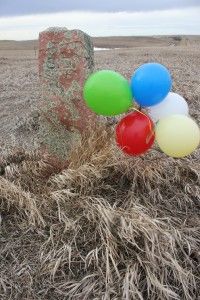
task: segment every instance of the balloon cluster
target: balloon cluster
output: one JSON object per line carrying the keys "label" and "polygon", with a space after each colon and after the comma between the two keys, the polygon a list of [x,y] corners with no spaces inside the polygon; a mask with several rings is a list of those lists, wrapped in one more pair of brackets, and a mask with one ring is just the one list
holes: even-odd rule
{"label": "balloon cluster", "polygon": [[[194,151],[198,146],[200,142],[200,131],[198,126],[194,120],[189,117],[189,111],[187,103],[180,95],[170,92],[172,87],[172,80],[169,70],[163,65],[156,63],[147,63],[139,67],[134,73],[129,83],[123,76],[116,72],[109,70],[103,70],[93,73],[87,80],[84,86],[83,94],[87,105],[91,110],[100,115],[107,116],[113,116],[128,112],[132,106],[133,111],[121,119],[116,128],[116,141],[119,147],[126,153],[130,155],[139,155],[151,148],[155,140],[163,152],[172,157],[183,157],[188,155]],[[139,105],[139,109],[136,109],[135,102]]]}

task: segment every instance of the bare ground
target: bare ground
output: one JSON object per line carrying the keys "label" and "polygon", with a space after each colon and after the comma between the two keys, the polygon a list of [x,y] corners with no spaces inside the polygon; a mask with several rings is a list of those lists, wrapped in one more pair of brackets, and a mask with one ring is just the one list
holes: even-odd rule
{"label": "bare ground", "polygon": [[[186,300],[198,300],[200,284],[199,274],[200,252],[200,170],[199,166],[200,148],[186,159],[172,159],[158,152],[156,146],[147,155],[136,158],[127,158],[117,149],[113,140],[113,128],[101,127],[89,132],[83,139],[81,145],[70,154],[68,168],[61,170],[46,157],[40,157],[36,153],[10,152],[9,146],[23,146],[29,150],[33,149],[38,125],[37,109],[40,98],[36,56],[34,50],[5,50],[0,50],[0,131],[1,151],[7,154],[0,168],[0,299],[39,300],[43,299],[100,300],[169,300],[173,299]],[[165,64],[172,72],[174,83],[173,90],[183,95],[189,103],[191,115],[200,123],[200,60],[198,43],[175,46],[149,46],[143,47],[95,52],[96,69],[112,69],[120,72],[129,78],[136,67],[145,62],[156,61]]]}

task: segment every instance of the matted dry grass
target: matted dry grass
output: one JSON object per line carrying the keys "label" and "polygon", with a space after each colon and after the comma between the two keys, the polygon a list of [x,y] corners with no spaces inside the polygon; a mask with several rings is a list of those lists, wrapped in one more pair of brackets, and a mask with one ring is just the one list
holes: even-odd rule
{"label": "matted dry grass", "polygon": [[[37,61],[34,50],[18,51],[6,51],[0,52],[0,153],[5,155],[4,160],[0,159],[0,299],[5,300],[96,300],[134,300],[199,299],[200,275],[200,180],[200,149],[186,159],[174,159],[166,157],[155,148],[146,155],[136,158],[126,157],[117,149],[113,140],[113,129],[109,127],[101,127],[89,132],[83,139],[80,146],[70,154],[68,168],[62,170],[48,157],[43,157],[38,153],[10,152],[10,145],[19,148],[23,146],[29,151],[33,149],[38,126],[38,115],[36,109],[40,100]],[[95,57],[96,69],[112,69],[121,73],[129,79],[133,71],[142,63],[156,61],[164,64],[171,70],[174,85],[172,90],[185,97],[189,104],[191,116],[200,124],[200,68],[199,43],[172,47],[150,47],[148,40],[146,47],[96,52]]]}
{"label": "matted dry grass", "polygon": [[155,148],[146,155],[135,158],[125,156],[118,150],[113,142],[113,128],[100,127],[86,134],[79,145],[70,155],[68,168],[60,171],[48,157],[42,157],[36,153],[16,153],[6,158],[1,166],[0,187],[1,222],[0,249],[0,299],[78,299],[82,300],[97,299],[137,299],[163,299],[198,299],[200,284],[199,271],[200,255],[200,227],[199,210],[200,191],[199,180],[200,176],[199,149],[187,159],[169,159]]}

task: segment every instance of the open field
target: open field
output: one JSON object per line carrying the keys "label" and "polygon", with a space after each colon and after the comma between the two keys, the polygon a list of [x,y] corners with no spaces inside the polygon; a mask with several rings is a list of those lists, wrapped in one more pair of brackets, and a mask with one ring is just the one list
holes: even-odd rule
{"label": "open field", "polygon": [[[21,43],[0,41],[0,142],[1,146],[0,173],[0,299],[5,300],[69,300],[199,300],[200,293],[200,148],[190,156],[183,159],[169,158],[159,152],[156,146],[145,155],[136,158],[126,157],[117,149],[113,140],[113,126],[102,126],[85,134],[80,146],[69,155],[69,167],[62,170],[46,157],[42,157],[32,151],[37,145],[37,135],[39,115],[37,109],[40,97],[37,61],[37,44],[30,42]],[[173,77],[173,91],[181,94],[188,101],[191,115],[200,125],[200,37],[185,37],[180,40],[175,40],[171,37],[139,38],[94,38],[95,46],[121,49],[95,52],[95,69],[112,69],[118,71],[128,79],[138,66],[146,62],[160,62],[169,68]],[[15,147],[15,153],[10,149]]]}
{"label": "open field", "polygon": [[[165,64],[170,70],[174,79],[174,91],[181,93],[190,102],[191,113],[196,116],[196,110],[193,105],[198,105],[200,84],[199,67],[200,64],[199,59],[200,37],[192,36],[194,37],[183,37],[181,41],[176,42],[172,45],[172,37],[165,38],[161,37],[151,38],[138,37],[134,38],[120,37],[111,37],[108,42],[108,38],[95,38],[100,41],[95,43],[96,46],[109,47],[113,45],[118,48],[121,44],[130,46],[126,48],[115,49],[107,51],[95,51],[95,63],[96,69],[112,69],[118,71],[129,79],[133,72],[140,64],[151,61],[156,61]],[[30,128],[36,128],[34,123],[37,119],[37,106],[40,99],[39,83],[38,78],[37,51],[36,43],[32,41],[20,42],[7,41],[7,42],[0,41],[0,133],[0,137],[7,144],[16,144],[16,139],[19,146],[23,143],[32,147],[34,130],[30,136],[29,132]],[[190,42],[185,45],[184,39]],[[134,44],[135,48],[128,48]],[[28,128],[26,133],[26,125]]]}
{"label": "open field", "polygon": [[[92,37],[94,47],[105,48],[122,48],[145,47],[155,47],[166,46],[195,45],[200,44],[200,36],[165,36],[139,37],[141,36],[135,37],[126,36],[124,37],[119,37],[115,36],[111,37]],[[22,41],[0,41],[0,50],[34,50],[38,48],[38,40]]]}

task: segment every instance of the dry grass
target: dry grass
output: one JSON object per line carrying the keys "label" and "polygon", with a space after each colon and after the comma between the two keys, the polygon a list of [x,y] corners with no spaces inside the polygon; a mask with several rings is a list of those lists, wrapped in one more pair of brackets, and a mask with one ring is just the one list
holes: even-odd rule
{"label": "dry grass", "polygon": [[[54,300],[58,299],[75,300],[195,300],[199,299],[200,279],[200,167],[200,149],[186,159],[172,159],[159,152],[156,147],[144,156],[133,158],[124,156],[115,146],[112,126],[100,127],[86,133],[81,142],[68,158],[68,167],[62,171],[51,158],[45,157],[33,150],[37,143],[38,115],[37,109],[40,98],[37,70],[37,60],[33,50],[15,51],[0,50],[0,153],[5,155],[0,160],[0,300]],[[191,115],[200,123],[200,61],[198,44],[174,47],[149,47],[145,47],[97,52],[95,56],[96,69],[114,69],[129,78],[136,67],[148,61],[156,61],[164,64],[170,69],[174,81],[173,90],[183,95],[189,103]],[[15,152],[10,152],[10,146],[15,147]],[[23,146],[27,151],[17,151]]]}
{"label": "dry grass", "polygon": [[199,160],[199,150],[187,159],[177,160],[167,158],[154,149],[145,156],[134,158],[126,157],[114,146],[112,128],[100,127],[84,136],[79,146],[70,154],[68,168],[61,170],[56,169],[49,158],[36,154],[17,153],[9,156],[2,164],[0,182],[1,227],[0,246],[0,299],[110,299],[163,299],[198,299],[200,285],[199,270],[200,257],[199,253],[200,239],[199,202],[200,196],[199,177],[200,173]]}

